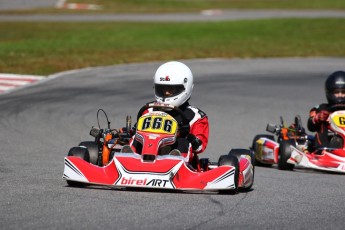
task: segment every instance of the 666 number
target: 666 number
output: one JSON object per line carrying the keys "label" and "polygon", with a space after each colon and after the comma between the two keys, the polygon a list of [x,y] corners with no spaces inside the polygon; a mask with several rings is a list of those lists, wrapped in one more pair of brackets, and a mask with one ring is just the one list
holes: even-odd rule
{"label": "666 number", "polygon": [[150,128],[160,130],[158,129],[163,129],[164,131],[170,133],[172,130],[173,122],[172,120],[164,119],[160,118],[162,117],[157,117],[153,119],[151,118],[153,117],[148,117],[144,119],[142,126],[142,130],[145,130]]}

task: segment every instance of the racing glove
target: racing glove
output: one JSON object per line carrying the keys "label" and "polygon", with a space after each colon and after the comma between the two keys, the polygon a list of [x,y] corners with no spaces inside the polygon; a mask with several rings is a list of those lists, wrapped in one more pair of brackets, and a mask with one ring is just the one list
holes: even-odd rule
{"label": "racing glove", "polygon": [[[127,128],[125,127],[123,127],[119,129],[119,132],[122,133],[127,133],[127,132]],[[128,131],[129,132],[131,132],[131,130]]]}
{"label": "racing glove", "polygon": [[119,133],[127,133],[127,131],[129,135],[132,136],[136,133],[136,124],[129,130],[128,131],[126,127],[123,127],[119,129]]}
{"label": "racing glove", "polygon": [[190,134],[187,136],[187,140],[191,143],[192,147],[192,150],[195,151],[200,151],[202,146],[202,141],[195,136],[196,135]]}
{"label": "racing glove", "polygon": [[314,116],[313,120],[314,124],[317,123],[326,121],[328,118],[330,113],[326,110],[322,110],[320,111]]}

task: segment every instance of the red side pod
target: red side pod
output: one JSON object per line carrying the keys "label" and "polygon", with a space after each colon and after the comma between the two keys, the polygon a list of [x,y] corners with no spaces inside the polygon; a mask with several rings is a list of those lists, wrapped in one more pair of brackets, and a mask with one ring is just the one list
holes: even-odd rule
{"label": "red side pod", "polygon": [[251,164],[249,160],[246,158],[240,158],[239,167],[239,181],[238,185],[239,187],[243,187],[244,183],[245,183],[246,175],[244,175],[244,172],[249,168]]}
{"label": "red side pod", "polygon": [[335,155],[335,152],[337,152],[337,154],[342,154],[340,153],[344,151],[340,149],[338,150],[333,150],[332,153],[330,153],[325,150],[322,155],[308,155],[309,161],[314,164],[320,167],[331,168],[337,168],[341,165],[345,163],[345,158],[339,158],[339,156]]}
{"label": "red side pod", "polygon": [[204,172],[194,172],[189,169],[185,164],[183,164],[179,171],[176,174],[173,179],[173,182],[176,187],[176,189],[199,189],[201,190],[205,188],[208,184],[208,183],[213,181],[222,176],[228,174],[226,173],[234,167],[228,166],[224,167],[220,167]]}
{"label": "red side pod", "polygon": [[272,150],[273,152],[273,161],[275,161],[271,163],[277,163],[278,161],[279,145],[277,142],[270,140],[267,139],[264,143],[264,146]]}
{"label": "red side pod", "polygon": [[330,152],[336,155],[341,157],[345,157],[345,150],[343,149],[337,149],[333,150]]}
{"label": "red side pod", "polygon": [[113,185],[118,178],[119,176],[113,160],[108,165],[104,167],[100,167],[87,162],[80,158],[72,156],[66,157],[66,161],[67,160],[75,166],[87,179],[90,183],[109,185]]}

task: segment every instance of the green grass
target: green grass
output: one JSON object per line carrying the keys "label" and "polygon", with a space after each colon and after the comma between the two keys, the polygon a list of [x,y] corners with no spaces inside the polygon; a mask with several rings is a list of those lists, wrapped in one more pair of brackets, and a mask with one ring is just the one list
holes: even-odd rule
{"label": "green grass", "polygon": [[227,58],[284,57],[345,56],[345,19],[274,19],[268,20],[203,23],[123,23],[116,22],[88,23],[32,23],[0,22],[0,72],[45,75],[67,70],[92,66],[97,66],[136,62],[160,61],[176,59],[219,57]]}

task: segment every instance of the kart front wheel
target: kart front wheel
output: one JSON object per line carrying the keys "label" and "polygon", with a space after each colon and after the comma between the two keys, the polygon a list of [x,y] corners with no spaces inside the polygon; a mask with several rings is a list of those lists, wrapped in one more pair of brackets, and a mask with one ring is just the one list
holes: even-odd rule
{"label": "kart front wheel", "polygon": [[257,150],[258,152],[258,146],[256,142],[258,140],[261,138],[266,138],[270,140],[274,141],[274,136],[272,135],[263,134],[259,134],[255,136],[252,142],[252,150],[253,150],[255,154],[254,155],[254,161],[256,166],[265,167],[272,167],[272,164],[269,164],[261,162],[261,159],[258,159]]}
{"label": "kart front wheel", "polygon": [[228,155],[231,155],[237,157],[240,162],[241,155],[247,156],[250,160],[251,158],[251,163],[253,167],[253,176],[251,184],[247,187],[243,188],[240,189],[243,191],[249,191],[252,187],[254,183],[255,167],[255,159],[254,152],[250,150],[246,149],[231,149]]}
{"label": "kart front wheel", "polygon": [[230,190],[220,190],[219,193],[222,194],[236,194],[238,191],[239,170],[239,161],[237,157],[236,156],[228,155],[223,155],[219,158],[218,165],[219,166],[227,165],[230,166],[234,166],[235,168],[235,173],[234,178],[235,188]]}
{"label": "kart front wheel", "polygon": [[283,170],[292,170],[294,169],[294,165],[289,163],[287,163],[287,161],[291,156],[292,148],[291,150],[291,145],[295,147],[296,145],[294,140],[282,140],[279,144],[281,145],[279,145],[278,164],[278,169]]}
{"label": "kart front wheel", "polygon": [[250,158],[248,159],[251,159],[251,163],[254,165],[255,164],[254,153],[254,152],[248,149],[231,149],[228,155],[232,155],[237,157],[239,161],[242,155],[249,156]]}

